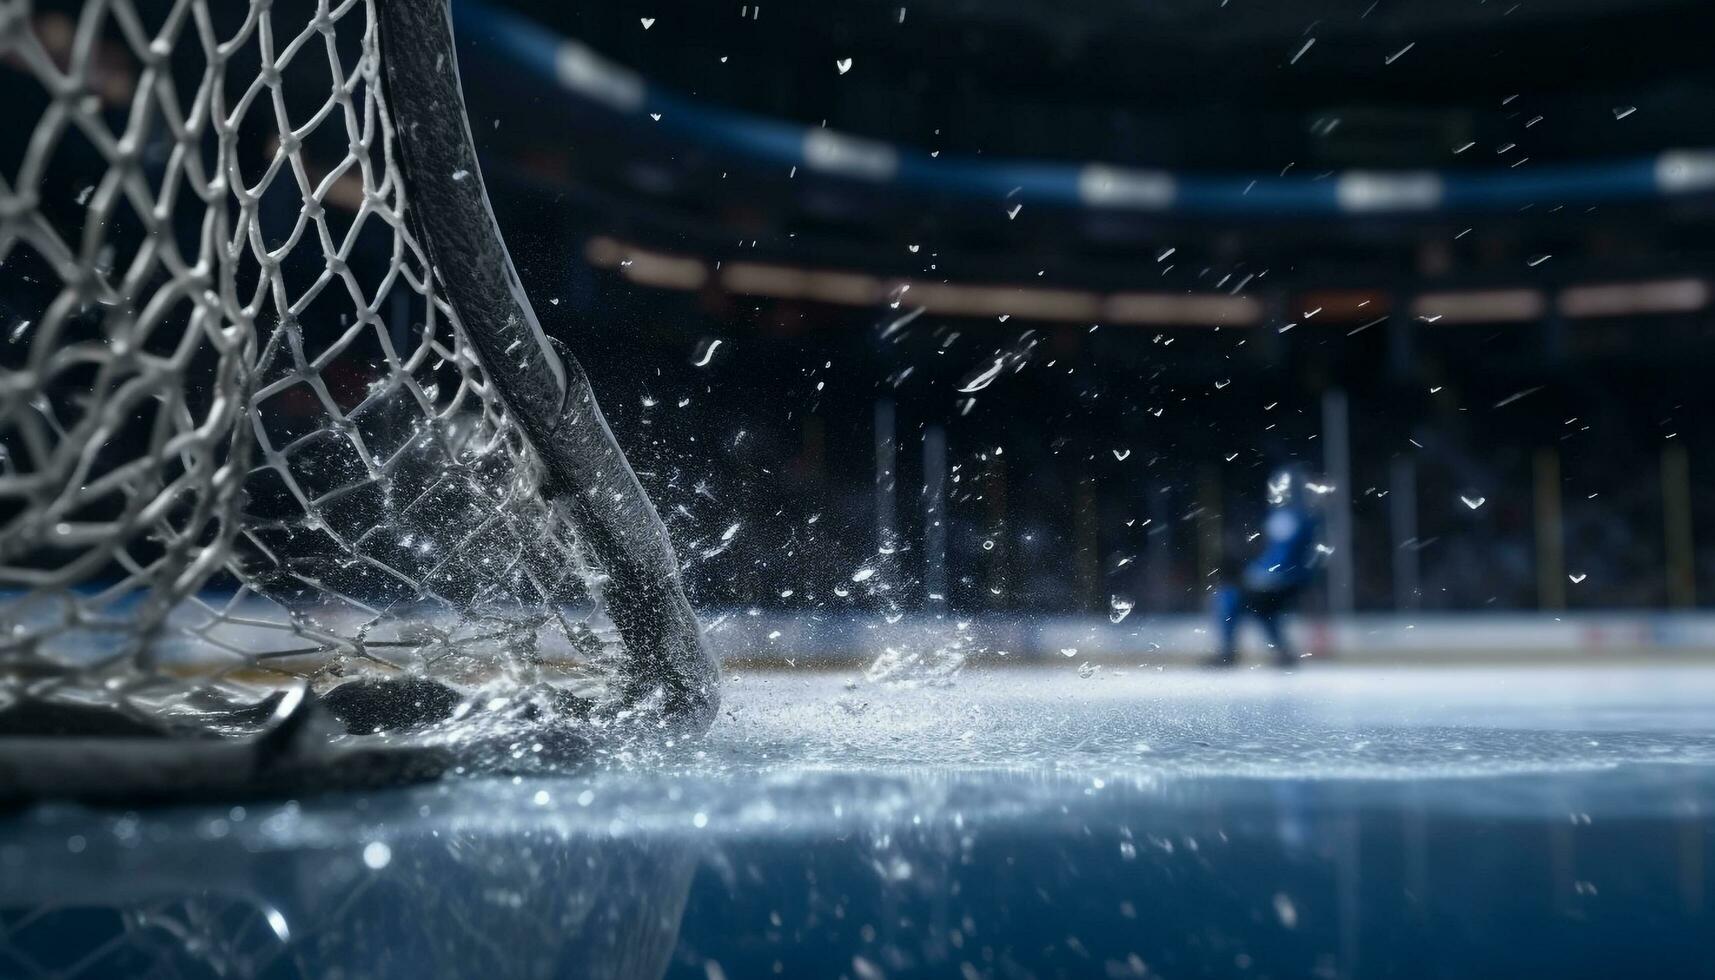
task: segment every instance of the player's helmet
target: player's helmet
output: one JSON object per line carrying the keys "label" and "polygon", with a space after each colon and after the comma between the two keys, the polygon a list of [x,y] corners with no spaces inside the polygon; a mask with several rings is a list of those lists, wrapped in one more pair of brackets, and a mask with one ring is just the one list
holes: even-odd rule
{"label": "player's helmet", "polygon": [[1268,503],[1271,507],[1281,507],[1296,503],[1301,504],[1307,503],[1306,497],[1310,491],[1310,479],[1306,469],[1300,464],[1292,463],[1278,468],[1271,473],[1266,482],[1266,495]]}

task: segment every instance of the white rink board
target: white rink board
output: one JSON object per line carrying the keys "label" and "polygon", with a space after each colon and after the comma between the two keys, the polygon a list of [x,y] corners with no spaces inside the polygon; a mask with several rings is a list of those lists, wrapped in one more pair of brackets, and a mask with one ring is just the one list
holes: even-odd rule
{"label": "white rink board", "polygon": [[[704,618],[713,647],[724,658],[816,660],[852,659],[896,645],[915,645],[964,638],[967,648],[989,663],[1000,654],[1025,660],[1132,660],[1152,662],[1185,660],[1210,653],[1214,642],[1210,617],[1182,615],[1151,617],[1134,614],[1116,625],[1105,616],[910,615],[891,623],[881,616],[736,612]],[[1429,660],[1473,655],[1566,657],[1652,655],[1715,656],[1715,613],[1582,612],[1553,615],[1528,613],[1319,616],[1288,616],[1288,635],[1297,652],[1332,658]],[[1248,657],[1267,653],[1255,624],[1242,625],[1239,645]]]}

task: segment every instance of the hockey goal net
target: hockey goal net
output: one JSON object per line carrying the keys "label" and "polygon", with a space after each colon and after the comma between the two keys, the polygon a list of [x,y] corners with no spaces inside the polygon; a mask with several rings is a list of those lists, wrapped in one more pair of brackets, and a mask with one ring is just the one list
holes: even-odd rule
{"label": "hockey goal net", "polygon": [[435,732],[472,711],[509,702],[590,725],[645,715],[658,726],[706,723],[714,705],[713,670],[682,592],[666,534],[602,418],[580,367],[540,329],[493,224],[463,109],[445,0],[0,0],[0,75],[11,125],[0,140],[0,743],[0,797],[40,780],[64,745],[137,738],[210,746],[264,740],[309,701],[340,705],[331,744]]}

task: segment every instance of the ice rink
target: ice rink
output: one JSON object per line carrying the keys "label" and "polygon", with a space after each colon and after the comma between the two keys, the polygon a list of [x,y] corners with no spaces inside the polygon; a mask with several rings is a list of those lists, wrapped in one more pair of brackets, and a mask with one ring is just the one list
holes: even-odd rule
{"label": "ice rink", "polygon": [[1715,1],[945,0],[614,4],[560,0],[0,0],[0,980],[557,980],[1715,977],[1715,198]]}
{"label": "ice rink", "polygon": [[1708,975],[1715,820],[1715,668],[1700,666],[1373,669],[1329,666],[1293,674],[1106,668],[1085,676],[1071,665],[968,671],[949,686],[873,685],[842,674],[744,673],[728,678],[723,716],[693,751],[618,753],[560,778],[464,780],[370,794],[118,813],[60,807],[12,814],[0,828],[0,975],[321,976],[468,976],[504,963],[503,976],[1047,976]]}

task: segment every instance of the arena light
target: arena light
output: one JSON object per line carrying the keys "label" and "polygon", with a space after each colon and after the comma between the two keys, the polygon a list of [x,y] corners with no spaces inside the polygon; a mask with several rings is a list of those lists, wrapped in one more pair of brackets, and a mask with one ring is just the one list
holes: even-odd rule
{"label": "arena light", "polygon": [[1352,171],[1339,176],[1336,186],[1336,196],[1339,208],[1348,214],[1384,211],[1429,211],[1440,207],[1444,195],[1442,179],[1434,173],[1422,172],[1384,173],[1360,171]]}
{"label": "arena light", "polygon": [[1413,315],[1426,322],[1445,325],[1480,323],[1523,322],[1539,319],[1548,308],[1544,293],[1535,289],[1518,288],[1429,293],[1418,296],[1412,306]]}
{"label": "arena light", "polygon": [[[1138,293],[1103,294],[1091,291],[996,284],[927,282],[905,279],[888,281],[863,273],[752,262],[724,263],[719,272],[720,286],[732,294],[812,301],[844,306],[875,307],[897,296],[903,306],[945,316],[1013,318],[1061,322],[1105,322],[1146,325],[1251,326],[1263,320],[1263,305],[1253,297],[1222,294]],[[638,285],[694,290],[707,282],[708,266],[699,259],[653,252],[603,236],[591,237],[584,254],[596,268],[616,269]]]}
{"label": "arena light", "polygon": [[1263,319],[1263,305],[1254,297],[1211,294],[1140,293],[1115,293],[1107,299],[1103,318],[1111,323],[1143,325],[1255,326]]}
{"label": "arena light", "polygon": [[1560,293],[1558,304],[1560,312],[1567,317],[1590,318],[1687,312],[1699,310],[1709,304],[1710,290],[1706,281],[1693,278],[1641,282],[1596,284],[1566,288]]}
{"label": "arena light", "polygon": [[629,247],[611,238],[604,236],[594,236],[588,242],[585,249],[585,258],[591,265],[605,269],[617,268],[627,252]]}
{"label": "arena light", "polygon": [[708,279],[708,269],[700,260],[643,251],[633,251],[621,265],[621,272],[631,281],[640,285],[662,288],[684,290],[694,290],[702,287]]}
{"label": "arena light", "polygon": [[1078,191],[1081,202],[1088,206],[1145,210],[1166,210],[1172,208],[1177,198],[1177,183],[1172,174],[1162,171],[1130,170],[1098,164],[1091,164],[1082,168],[1078,175]]}
{"label": "arena light", "polygon": [[1067,321],[1082,321],[1097,318],[1101,308],[1100,298],[1094,293],[1069,290],[1041,289],[1000,285],[964,285],[933,283],[911,283],[905,301],[909,305],[922,307],[931,313],[968,316],[1016,316],[1029,319]]}
{"label": "arena light", "polygon": [[1391,298],[1387,293],[1373,290],[1351,289],[1323,289],[1305,293],[1298,297],[1290,309],[1290,317],[1309,324],[1335,322],[1344,323],[1372,320],[1376,317],[1392,312]]}
{"label": "arena light", "polygon": [[1095,293],[1001,285],[971,285],[900,280],[889,283],[865,274],[755,263],[731,263],[722,270],[722,285],[732,293],[791,299],[806,299],[838,305],[875,306],[897,293],[906,305],[933,313],[956,316],[1001,316],[1048,320],[1075,321],[1094,319],[1101,309],[1101,300]]}
{"label": "arena light", "polygon": [[559,81],[571,91],[614,110],[626,113],[640,111],[646,98],[646,87],[640,76],[602,57],[581,43],[567,39],[561,43],[555,58],[555,71]]}
{"label": "arena light", "polygon": [[890,145],[821,128],[810,128],[805,133],[802,149],[805,166],[810,170],[877,182],[892,180],[898,170],[898,151]]}
{"label": "arena light", "polygon": [[843,305],[870,306],[879,303],[883,297],[883,284],[877,277],[858,273],[812,270],[806,274],[806,294],[811,298],[824,302]]}
{"label": "arena light", "polygon": [[721,284],[728,292],[736,294],[791,299],[803,298],[806,294],[807,286],[805,271],[799,268],[755,263],[742,263],[736,262],[725,265],[721,273]]}
{"label": "arena light", "polygon": [[883,285],[880,279],[864,274],[825,270],[810,270],[786,266],[741,262],[725,265],[722,274],[722,285],[731,293],[791,299],[809,299],[838,305],[873,306],[883,299]]}
{"label": "arena light", "polygon": [[1665,152],[1658,157],[1656,165],[1656,186],[1661,192],[1670,194],[1703,192],[1715,189],[1715,150],[1677,150]]}
{"label": "arena light", "polygon": [[642,249],[601,235],[590,238],[585,250],[585,257],[594,267],[618,270],[631,282],[648,287],[684,290],[700,289],[709,279],[708,266],[698,258],[673,255]]}

